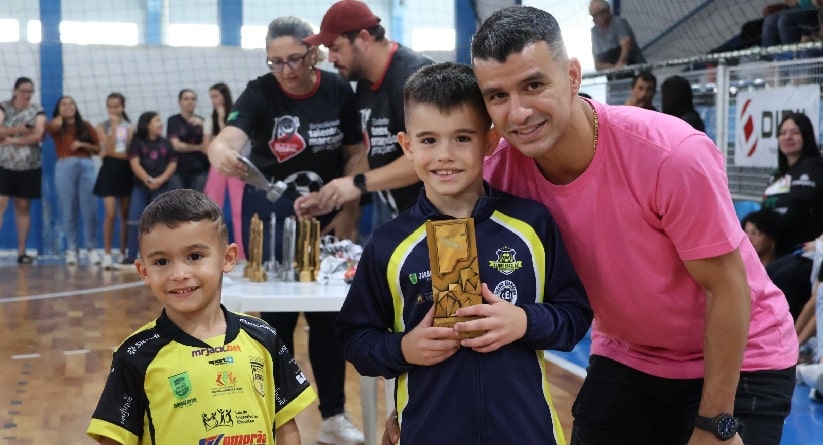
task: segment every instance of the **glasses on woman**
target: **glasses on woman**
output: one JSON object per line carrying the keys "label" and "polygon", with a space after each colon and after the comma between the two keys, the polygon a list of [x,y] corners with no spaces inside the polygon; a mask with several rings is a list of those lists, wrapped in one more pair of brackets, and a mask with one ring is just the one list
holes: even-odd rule
{"label": "glasses on woman", "polygon": [[311,50],[310,46],[303,55],[291,55],[286,60],[278,59],[267,59],[266,63],[270,70],[275,73],[281,73],[287,64],[291,70],[295,70],[303,66],[306,58],[309,54]]}

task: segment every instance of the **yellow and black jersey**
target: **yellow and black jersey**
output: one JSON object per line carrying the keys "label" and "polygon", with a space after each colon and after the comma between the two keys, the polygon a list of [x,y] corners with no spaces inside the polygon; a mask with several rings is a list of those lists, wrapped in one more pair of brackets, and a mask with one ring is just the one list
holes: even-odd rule
{"label": "yellow and black jersey", "polygon": [[263,321],[256,318],[230,312],[223,308],[227,325],[226,334],[204,341],[185,333],[167,317],[165,311],[155,320],[143,326],[125,340],[114,353],[111,371],[87,432],[95,440],[107,437],[124,444],[184,444],[219,445],[236,444],[250,445],[274,443],[274,429],[292,419],[315,400],[316,396],[304,375],[274,329]]}

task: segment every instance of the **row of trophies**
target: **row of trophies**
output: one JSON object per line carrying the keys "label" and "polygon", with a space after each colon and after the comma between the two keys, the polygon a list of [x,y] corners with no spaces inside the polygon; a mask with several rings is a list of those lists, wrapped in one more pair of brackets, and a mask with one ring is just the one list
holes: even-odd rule
{"label": "row of trophies", "polygon": [[282,261],[279,265],[275,259],[276,237],[276,215],[272,212],[269,227],[269,260],[266,268],[263,263],[263,223],[257,214],[253,215],[250,224],[248,258],[243,273],[244,277],[253,282],[264,282],[268,280],[269,273],[273,278],[283,281],[293,281],[298,280],[302,282],[317,280],[320,267],[320,222],[314,218],[303,218],[297,219],[292,216],[284,220],[283,231]]}

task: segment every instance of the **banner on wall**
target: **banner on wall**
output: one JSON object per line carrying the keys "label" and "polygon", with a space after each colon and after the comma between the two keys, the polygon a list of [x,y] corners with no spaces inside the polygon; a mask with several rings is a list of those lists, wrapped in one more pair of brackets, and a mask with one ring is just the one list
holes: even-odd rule
{"label": "banner on wall", "polygon": [[737,110],[735,134],[735,149],[734,162],[735,166],[763,167],[777,167],[778,133],[778,126],[786,114],[793,112],[804,113],[809,117],[815,128],[815,134],[818,134],[818,126],[820,110],[820,87],[814,84],[778,88],[751,92],[740,92],[737,96]]}

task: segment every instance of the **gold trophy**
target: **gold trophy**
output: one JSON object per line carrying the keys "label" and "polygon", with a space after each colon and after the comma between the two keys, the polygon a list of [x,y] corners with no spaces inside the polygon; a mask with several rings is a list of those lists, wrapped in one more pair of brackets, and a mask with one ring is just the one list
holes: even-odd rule
{"label": "gold trophy", "polygon": [[[431,271],[433,298],[435,309],[435,317],[433,323],[434,327],[451,327],[457,322],[473,320],[481,317],[458,317],[454,315],[458,308],[482,303],[478,261],[473,218],[426,221],[427,241],[429,252]],[[456,338],[477,337],[485,331],[469,331],[460,333]]]}
{"label": "gold trophy", "polygon": [[253,282],[263,282],[267,281],[267,275],[262,266],[263,224],[256,212],[250,222],[249,248],[248,261],[243,271],[243,276]]}
{"label": "gold trophy", "polygon": [[298,226],[298,233],[297,252],[296,257],[298,280],[302,282],[311,281],[315,281],[319,272],[320,256],[320,225],[319,220],[312,218],[300,218]]}

